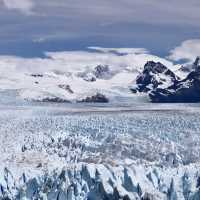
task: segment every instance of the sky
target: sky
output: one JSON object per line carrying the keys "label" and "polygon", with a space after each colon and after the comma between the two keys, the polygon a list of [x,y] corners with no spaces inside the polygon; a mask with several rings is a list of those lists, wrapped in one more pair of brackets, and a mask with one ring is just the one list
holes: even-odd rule
{"label": "sky", "polygon": [[147,0],[66,0],[0,0],[0,55],[14,55],[22,57],[41,57],[45,55],[45,52],[54,52],[70,50],[81,50],[85,49],[89,46],[94,46],[114,48],[143,48],[156,55],[169,58],[175,61],[183,59],[192,59],[196,54],[200,54],[200,11],[199,13],[200,4],[200,0]]}

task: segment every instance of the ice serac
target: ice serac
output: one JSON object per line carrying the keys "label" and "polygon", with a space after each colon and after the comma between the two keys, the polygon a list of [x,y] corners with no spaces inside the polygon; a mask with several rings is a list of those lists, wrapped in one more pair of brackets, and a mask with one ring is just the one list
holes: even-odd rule
{"label": "ice serac", "polygon": [[177,82],[174,82],[171,86],[164,88],[157,88],[151,91],[149,94],[150,97],[153,102],[200,102],[200,71],[199,58],[197,58],[193,65],[195,66],[194,70],[189,73],[186,78]]}
{"label": "ice serac", "polygon": [[145,64],[144,69],[140,75],[136,78],[136,83],[137,85],[135,89],[133,88],[132,87],[132,91],[147,92],[152,90],[156,88],[163,88],[168,86],[172,84],[177,82],[179,78],[169,69],[166,66],[159,62],[157,62],[149,61]]}
{"label": "ice serac", "polygon": [[147,167],[134,165],[125,167],[119,166],[114,166],[99,164],[94,164],[81,164],[67,168],[58,169],[51,171],[42,172],[37,176],[34,177],[30,172],[24,173],[17,179],[14,174],[6,168],[4,170],[1,175],[0,184],[0,199],[5,200],[43,199],[48,200],[109,200],[170,200],[198,200],[200,194],[198,182],[199,180],[199,172],[197,166],[191,165],[186,167],[182,166],[178,168]]}

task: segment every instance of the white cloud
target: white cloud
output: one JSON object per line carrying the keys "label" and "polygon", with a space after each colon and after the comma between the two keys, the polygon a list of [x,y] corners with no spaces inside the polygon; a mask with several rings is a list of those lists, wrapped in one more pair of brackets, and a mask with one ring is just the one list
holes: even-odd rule
{"label": "white cloud", "polygon": [[[0,39],[14,40],[18,41],[22,37],[22,33],[25,33],[22,39],[30,40],[36,42],[41,42],[40,38],[44,38],[49,40],[66,39],[73,45],[84,43],[84,46],[89,45],[115,46],[130,47],[134,45],[162,50],[162,52],[174,42],[180,41],[188,35],[191,37],[198,37],[200,22],[200,16],[199,12],[200,0],[171,0],[167,1],[153,0],[100,0],[56,0],[0,0],[0,5],[5,4],[0,8],[1,26]],[[34,13],[27,21],[26,16],[22,16],[17,13],[6,12],[5,7],[9,9],[20,11],[27,14]],[[13,20],[15,24],[9,23]]]}
{"label": "white cloud", "polygon": [[182,59],[186,59],[190,61],[188,62],[193,62],[197,56],[200,56],[200,39],[195,39],[191,40],[187,40],[183,42],[182,42],[180,46],[178,46],[172,50],[171,50],[169,58],[170,59],[174,61],[180,61]]}
{"label": "white cloud", "polygon": [[[78,1],[70,0],[61,0],[57,1],[53,0],[34,0],[36,3],[38,8],[40,7],[43,12],[48,16],[55,17],[53,16],[58,16],[75,20],[81,21],[85,21],[97,23],[100,25],[112,25],[113,23],[134,22],[142,22],[151,24],[173,24],[184,25],[188,24],[199,27],[199,21],[200,17],[199,12],[199,0],[175,0],[177,1],[170,0],[166,1],[154,0],[114,0],[83,0],[76,0]],[[87,10],[87,12],[84,11]]]}
{"label": "white cloud", "polygon": [[104,53],[110,53],[115,52],[121,54],[142,54],[143,52],[143,54],[147,53],[145,54],[149,53],[146,49],[142,48],[110,48],[94,47],[88,47],[88,49],[94,50]]}
{"label": "white cloud", "polygon": [[34,6],[34,4],[32,0],[3,0],[3,3],[6,8],[10,10],[17,10],[23,13],[28,15],[31,14],[32,14],[32,10]]}
{"label": "white cloud", "polygon": [[8,68],[13,70],[17,72],[45,72],[53,70],[60,70],[64,72],[75,72],[83,70],[87,67],[94,67],[99,64],[106,64],[111,66],[114,70],[126,68],[128,67],[129,69],[136,70],[143,67],[146,62],[151,60],[155,61],[159,61],[168,66],[173,68],[173,63],[163,58],[153,55],[146,53],[147,51],[144,49],[139,52],[139,48],[133,49],[135,48],[129,49],[125,48],[125,49],[121,48],[117,50],[120,52],[127,52],[123,55],[118,55],[112,52],[110,48],[103,48],[103,52],[98,52],[76,51],[54,52],[46,52],[47,58],[24,58],[12,56],[0,56],[0,65],[5,67],[5,73],[9,72]]}

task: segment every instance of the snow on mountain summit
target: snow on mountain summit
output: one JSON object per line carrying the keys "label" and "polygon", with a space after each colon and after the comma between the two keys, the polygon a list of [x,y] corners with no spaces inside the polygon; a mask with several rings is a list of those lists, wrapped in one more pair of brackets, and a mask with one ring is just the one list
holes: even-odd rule
{"label": "snow on mountain summit", "polygon": [[[168,60],[152,55],[148,54],[148,52],[142,49],[104,49],[95,48],[94,51],[79,51],[57,52],[56,53],[50,52],[46,53],[46,58],[25,58],[6,56],[0,56],[0,90],[16,90],[19,98],[34,101],[40,101],[49,99],[53,101],[57,99],[62,102],[76,102],[88,96],[92,96],[98,93],[105,95],[110,99],[115,99],[115,97],[133,97],[134,96],[128,89],[131,84],[135,79],[138,73],[147,61],[152,60],[166,64],[169,68],[173,68],[173,64]],[[59,85],[68,85],[73,92],[72,94],[67,90],[59,87]],[[119,55],[115,53],[119,51]]]}

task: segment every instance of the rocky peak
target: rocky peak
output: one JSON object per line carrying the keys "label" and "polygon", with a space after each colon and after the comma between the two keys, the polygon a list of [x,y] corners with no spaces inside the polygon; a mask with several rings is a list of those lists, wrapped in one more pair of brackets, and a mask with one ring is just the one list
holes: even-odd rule
{"label": "rocky peak", "polygon": [[112,78],[113,74],[114,75],[112,71],[111,73],[110,67],[107,65],[97,65],[96,67],[91,70],[92,69],[89,69],[83,72],[79,73],[78,72],[78,76],[83,78],[86,81],[93,82],[97,80],[98,79],[108,79]]}
{"label": "rocky peak", "polygon": [[194,60],[196,61],[193,63],[193,70],[188,74],[186,78],[182,80],[182,82],[188,80],[192,81],[196,80],[200,80],[200,57],[198,57]]}
{"label": "rocky peak", "polygon": [[200,57],[198,57],[194,60],[196,61],[193,63],[194,66],[199,67],[200,65]]}
{"label": "rocky peak", "polygon": [[193,65],[186,65],[186,70],[187,68],[189,72],[185,79],[180,80],[180,78],[176,76],[174,72],[173,72],[160,62],[156,62],[150,61],[145,64],[143,72],[137,77],[136,82],[137,86],[135,90],[131,89],[134,93],[136,91],[143,92],[148,92],[150,99],[154,102],[200,102],[200,57],[197,57]]}
{"label": "rocky peak", "polygon": [[144,69],[140,75],[136,78],[137,90],[140,92],[147,92],[158,87],[158,86],[162,86],[167,84],[171,84],[175,82],[179,79],[173,72],[160,62],[149,61],[144,65]]}
{"label": "rocky peak", "polygon": [[97,78],[103,78],[108,75],[109,74],[107,74],[110,70],[108,65],[97,65],[94,70],[94,74],[96,77]]}
{"label": "rocky peak", "polygon": [[191,64],[186,64],[181,67],[181,71],[186,72],[188,73],[193,71],[196,70],[200,70],[200,57],[196,57],[195,61]]}
{"label": "rocky peak", "polygon": [[150,72],[155,73],[163,73],[166,69],[167,71],[167,67],[162,64],[163,63],[157,62],[157,63],[153,61],[149,61],[145,64],[144,68],[144,72],[146,73]]}
{"label": "rocky peak", "polygon": [[199,62],[200,64],[200,59],[198,56],[193,64],[193,69],[187,76],[187,77],[182,80],[175,82],[170,86],[165,88],[159,89],[161,88],[156,88],[149,93],[149,95],[152,101],[155,102],[200,102],[200,67]]}

